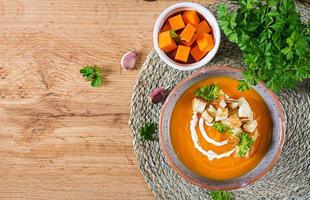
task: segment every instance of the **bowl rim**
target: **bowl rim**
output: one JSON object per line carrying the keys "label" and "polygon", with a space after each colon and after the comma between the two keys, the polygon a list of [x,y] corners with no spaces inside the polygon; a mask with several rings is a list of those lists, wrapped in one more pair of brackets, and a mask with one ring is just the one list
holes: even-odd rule
{"label": "bowl rim", "polygon": [[275,154],[274,158],[266,168],[260,173],[254,177],[247,180],[243,183],[238,185],[230,186],[217,186],[209,185],[208,183],[204,183],[198,180],[192,178],[187,175],[181,170],[173,160],[171,156],[165,146],[163,135],[163,118],[167,107],[173,95],[176,91],[188,81],[195,77],[210,71],[226,70],[228,71],[242,73],[243,70],[235,68],[228,66],[209,66],[211,67],[204,68],[200,70],[195,72],[189,76],[179,82],[171,91],[162,107],[160,114],[159,125],[159,138],[160,146],[164,154],[164,156],[170,166],[182,177],[191,183],[198,186],[211,190],[232,190],[244,187],[260,179],[267,174],[267,172],[271,170],[275,164],[276,164],[280,157],[285,139],[286,124],[285,119],[285,114],[282,105],[275,94],[271,90],[267,88],[265,83],[261,81],[257,84],[261,84],[264,89],[266,89],[272,100],[275,104],[276,108],[279,112],[280,124],[280,130],[279,130],[281,137],[280,136],[279,146]]}
{"label": "bowl rim", "polygon": [[[161,59],[169,66],[175,69],[182,71],[189,71],[197,69],[205,65],[211,61],[217,53],[221,42],[221,33],[218,22],[216,18],[212,12],[207,8],[197,3],[187,2],[181,2],[172,5],[167,8],[163,11],[162,11],[157,19],[153,28],[153,40],[154,48]],[[204,18],[212,27],[215,44],[213,49],[204,56],[200,61],[188,64],[184,64],[180,63],[174,61],[170,58],[159,48],[158,41],[158,36],[161,28],[164,22],[166,17],[168,16],[174,11],[182,8],[190,8],[187,10],[194,10],[204,17]]]}

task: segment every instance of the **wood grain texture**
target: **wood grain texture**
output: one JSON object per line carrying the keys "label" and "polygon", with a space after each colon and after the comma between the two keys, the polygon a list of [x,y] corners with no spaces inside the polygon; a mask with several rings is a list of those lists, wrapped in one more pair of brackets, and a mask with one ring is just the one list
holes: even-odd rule
{"label": "wood grain texture", "polygon": [[[130,101],[133,83],[139,70],[123,71],[118,63],[124,53],[133,48],[137,49],[139,53],[137,66],[141,66],[144,59],[152,47],[152,29],[159,12],[176,1],[164,1],[150,2],[127,0],[88,0],[2,0],[0,4],[0,151],[0,199],[154,199],[136,165],[128,123]],[[105,69],[105,85],[100,88],[92,88],[89,83],[84,81],[79,72],[81,66],[96,64]]]}

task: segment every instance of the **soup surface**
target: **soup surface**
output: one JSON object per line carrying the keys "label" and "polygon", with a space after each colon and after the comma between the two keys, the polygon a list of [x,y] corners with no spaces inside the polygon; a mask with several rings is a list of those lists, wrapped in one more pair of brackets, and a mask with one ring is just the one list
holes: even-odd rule
{"label": "soup surface", "polygon": [[[216,180],[222,180],[229,179],[241,176],[252,169],[262,160],[268,149],[271,138],[272,130],[272,122],[268,108],[261,96],[254,90],[250,90],[243,92],[237,91],[238,80],[226,77],[212,77],[199,82],[190,88],[181,96],[174,109],[171,117],[170,126],[170,134],[173,147],[178,157],[183,163],[188,168],[195,173],[208,178]],[[257,127],[259,134],[255,142],[250,156],[243,158],[233,155],[219,159],[210,160],[193,146],[194,144],[191,136],[190,125],[193,116],[192,101],[195,96],[195,91],[203,86],[209,85],[212,84],[217,84],[229,97],[236,99],[244,97],[253,111],[254,117],[259,122]],[[217,146],[204,140],[204,139],[197,125],[196,130],[198,137],[199,143],[203,149],[213,151],[218,154],[222,154],[231,150],[235,147],[231,144],[227,144],[222,146]],[[229,135],[228,133],[220,133],[213,127],[204,125],[208,136],[216,141],[223,141],[228,139]]]}

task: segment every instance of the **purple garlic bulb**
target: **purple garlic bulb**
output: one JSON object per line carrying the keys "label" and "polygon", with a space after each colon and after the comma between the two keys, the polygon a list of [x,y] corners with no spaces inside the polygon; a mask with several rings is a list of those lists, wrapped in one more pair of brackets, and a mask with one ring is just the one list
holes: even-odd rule
{"label": "purple garlic bulb", "polygon": [[156,104],[162,102],[162,104],[165,100],[167,96],[168,92],[168,90],[162,87],[161,87],[153,89],[150,93],[149,92],[148,98],[151,103]]}

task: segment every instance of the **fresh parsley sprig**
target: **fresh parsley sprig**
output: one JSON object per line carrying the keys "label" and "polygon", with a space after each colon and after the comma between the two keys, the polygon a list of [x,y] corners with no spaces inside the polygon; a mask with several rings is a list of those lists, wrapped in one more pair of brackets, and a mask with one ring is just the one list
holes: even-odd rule
{"label": "fresh parsley sprig", "polygon": [[94,87],[100,87],[102,85],[103,81],[103,77],[100,70],[98,66],[86,66],[80,70],[80,72],[82,75],[87,81],[91,81],[91,85]]}
{"label": "fresh parsley sprig", "polygon": [[231,200],[233,199],[232,196],[231,192],[225,191],[221,191],[215,190],[210,192],[210,197],[211,195],[212,200]]}
{"label": "fresh parsley sprig", "polygon": [[232,0],[232,2],[238,5],[238,10],[230,12],[225,4],[221,4],[217,7],[217,11],[220,27],[230,41],[237,44],[243,53],[243,57],[247,68],[244,72],[244,80],[239,83],[238,90],[245,90],[249,89],[251,85],[256,85],[260,79],[265,82],[268,87],[277,92],[284,88],[293,88],[298,82],[310,77],[310,33],[309,29],[310,25],[309,20],[307,26],[301,23],[300,16],[297,11],[293,0],[265,0],[261,1],[255,0]]}
{"label": "fresh parsley sprig", "polygon": [[221,133],[225,133],[227,131],[231,131],[231,128],[226,125],[222,124],[224,123],[219,122],[215,122],[213,125],[213,126],[217,131]]}
{"label": "fresh parsley sprig", "polygon": [[181,38],[175,31],[171,29],[172,30],[169,30],[171,36],[176,43],[180,43],[181,42]]}
{"label": "fresh parsley sprig", "polygon": [[247,133],[243,132],[238,136],[239,138],[239,142],[237,146],[238,148],[237,152],[237,156],[241,157],[245,157],[248,153],[254,142],[254,141],[250,135]]}
{"label": "fresh parsley sprig", "polygon": [[149,122],[151,123],[147,123],[143,124],[141,128],[139,129],[140,137],[142,140],[146,140],[151,141],[155,139],[154,133],[155,135],[157,128],[157,124],[155,123]]}
{"label": "fresh parsley sprig", "polygon": [[207,101],[209,101],[216,100],[219,96],[220,91],[220,87],[214,84],[210,84],[212,85],[204,86],[202,87],[197,90],[196,89],[195,96],[196,96],[201,98]]}

